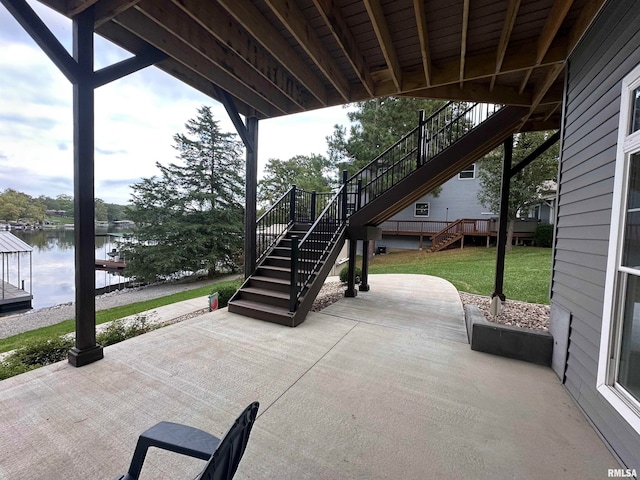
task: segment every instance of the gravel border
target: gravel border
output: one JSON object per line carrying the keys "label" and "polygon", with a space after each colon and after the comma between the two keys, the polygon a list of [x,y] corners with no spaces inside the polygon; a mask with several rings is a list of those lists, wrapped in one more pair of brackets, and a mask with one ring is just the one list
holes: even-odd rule
{"label": "gravel border", "polygon": [[488,321],[506,325],[527,328],[542,331],[548,331],[549,326],[550,306],[546,305],[523,302],[511,300],[507,300],[503,303],[502,310],[495,318],[490,312],[490,306],[491,298],[487,296],[483,296],[460,292],[459,293],[463,305],[470,304],[478,306]]}

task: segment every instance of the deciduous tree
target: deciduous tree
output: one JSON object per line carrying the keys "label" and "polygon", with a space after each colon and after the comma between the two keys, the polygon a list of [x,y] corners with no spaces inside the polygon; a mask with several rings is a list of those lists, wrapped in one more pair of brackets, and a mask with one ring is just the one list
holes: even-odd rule
{"label": "deciduous tree", "polygon": [[324,156],[314,154],[310,155],[297,155],[288,160],[270,159],[265,167],[263,177],[258,184],[258,201],[264,208],[272,205],[294,184],[305,191],[330,192],[336,180],[335,169],[329,160]]}
{"label": "deciduous tree", "polygon": [[[548,188],[547,182],[557,180],[558,160],[558,147],[556,143],[511,179],[510,188],[508,217],[509,223],[507,242],[507,248],[510,248],[516,216],[520,210],[540,199],[540,195]],[[502,167],[504,152],[504,147],[500,146],[478,162],[480,183],[481,188],[478,194],[478,201],[497,214],[500,210]],[[515,166],[552,135],[555,131],[547,131],[543,132],[524,132],[514,136],[514,142],[512,166]]]}

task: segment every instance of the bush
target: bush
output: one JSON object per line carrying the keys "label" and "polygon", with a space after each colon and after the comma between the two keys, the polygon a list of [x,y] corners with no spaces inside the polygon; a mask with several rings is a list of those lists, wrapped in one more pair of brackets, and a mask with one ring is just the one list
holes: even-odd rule
{"label": "bush", "polygon": [[74,345],[74,340],[63,336],[44,340],[31,341],[27,343],[22,347],[18,349],[11,355],[12,359],[21,363],[27,366],[43,366],[67,359],[68,352]]}
{"label": "bush", "polygon": [[68,352],[74,345],[73,339],[62,337],[57,337],[52,339],[30,341],[5,358],[0,364],[0,381],[39,367],[67,359]]}
{"label": "bush", "polygon": [[537,246],[542,247],[550,248],[552,246],[553,238],[553,225],[538,225],[535,232],[534,237],[534,241]]}
{"label": "bush", "polygon": [[210,293],[218,292],[218,307],[222,308],[227,306],[229,301],[239,288],[241,286],[241,282],[234,282],[230,284],[224,284],[220,285]]}
{"label": "bush", "polygon": [[123,319],[118,319],[109,323],[105,329],[101,333],[97,334],[96,340],[98,344],[102,345],[103,347],[114,344],[150,331],[154,329],[155,327],[149,324],[146,316],[142,315],[138,315],[126,325]]}
{"label": "bush", "polygon": [[[341,269],[339,276],[340,281],[343,283],[347,283],[348,279],[348,266],[346,266]],[[361,277],[362,275],[360,267],[356,267],[356,277]]]}

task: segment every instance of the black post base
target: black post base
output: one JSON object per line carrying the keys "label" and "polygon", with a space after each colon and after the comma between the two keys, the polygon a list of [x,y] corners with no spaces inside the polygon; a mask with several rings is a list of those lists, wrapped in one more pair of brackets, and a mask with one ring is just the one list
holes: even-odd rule
{"label": "black post base", "polygon": [[80,367],[94,362],[103,358],[104,356],[103,351],[103,347],[97,344],[97,345],[82,350],[75,347],[69,350],[68,355],[68,361],[72,366],[76,367]]}
{"label": "black post base", "polygon": [[359,286],[359,291],[366,292],[370,290],[370,285],[368,284],[361,283]]}
{"label": "black post base", "polygon": [[350,298],[358,297],[357,296],[357,291],[355,288],[351,289],[347,288],[349,289],[345,290],[345,297]]}

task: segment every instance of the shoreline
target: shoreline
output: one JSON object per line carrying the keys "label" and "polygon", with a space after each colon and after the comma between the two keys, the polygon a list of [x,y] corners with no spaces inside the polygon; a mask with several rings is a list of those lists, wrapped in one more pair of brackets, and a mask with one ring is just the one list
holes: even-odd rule
{"label": "shoreline", "polygon": [[[96,296],[96,312],[107,309],[153,299],[214,284],[239,278],[239,274],[233,274],[210,279],[191,281],[166,282],[114,291]],[[35,309],[0,317],[0,339],[10,337],[17,334],[55,324],[75,318],[75,301],[66,303]]]}

